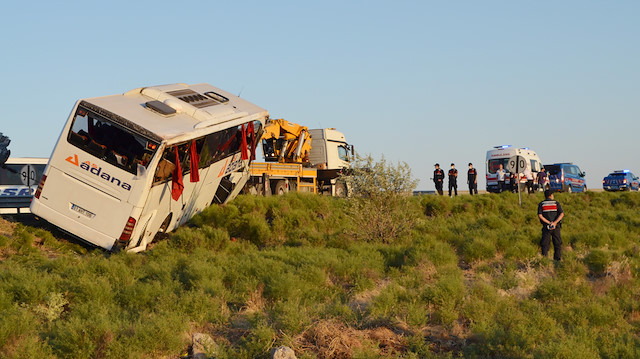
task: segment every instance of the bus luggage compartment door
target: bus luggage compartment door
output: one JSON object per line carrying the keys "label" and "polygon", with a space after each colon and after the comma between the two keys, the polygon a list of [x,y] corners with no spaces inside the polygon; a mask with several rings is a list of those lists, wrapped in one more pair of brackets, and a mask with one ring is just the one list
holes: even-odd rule
{"label": "bus luggage compartment door", "polygon": [[94,231],[114,239],[118,238],[132,211],[132,206],[126,202],[127,195],[124,201],[118,198],[119,192],[105,189],[92,184],[90,179],[82,177],[77,173],[64,173],[52,167],[41,195],[40,200],[43,205],[65,217],[69,218],[69,222],[63,229],[81,237],[85,240],[94,243],[91,238],[85,238],[74,229],[74,222],[80,223]]}

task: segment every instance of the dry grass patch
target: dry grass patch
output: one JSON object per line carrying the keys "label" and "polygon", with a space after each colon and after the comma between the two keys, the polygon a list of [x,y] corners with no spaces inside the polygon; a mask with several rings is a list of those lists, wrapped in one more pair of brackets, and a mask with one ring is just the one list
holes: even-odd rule
{"label": "dry grass patch", "polygon": [[15,226],[16,228],[16,223],[7,220],[1,217],[0,222],[0,235],[11,236],[14,232]]}
{"label": "dry grass patch", "polygon": [[307,351],[315,353],[319,358],[336,359],[349,359],[353,357],[355,353],[367,347],[377,346],[377,354],[381,357],[392,357],[397,355],[406,351],[407,345],[405,338],[401,335],[396,333],[385,327],[379,327],[367,329],[356,329],[346,325],[337,319],[321,320],[316,323],[310,328],[306,330],[294,340],[296,348],[301,351]]}

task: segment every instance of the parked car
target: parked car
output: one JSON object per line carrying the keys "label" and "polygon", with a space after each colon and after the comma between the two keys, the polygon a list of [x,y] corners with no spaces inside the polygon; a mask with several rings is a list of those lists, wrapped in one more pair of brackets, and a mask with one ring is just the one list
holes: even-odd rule
{"label": "parked car", "polygon": [[603,179],[603,186],[604,190],[609,191],[638,191],[640,187],[640,179],[628,170],[618,170],[611,173]]}
{"label": "parked car", "polygon": [[587,186],[584,178],[586,174],[580,170],[580,168],[572,163],[553,163],[555,164],[544,165],[544,166],[548,173],[550,188],[552,191],[565,192],[583,192],[587,191]]}

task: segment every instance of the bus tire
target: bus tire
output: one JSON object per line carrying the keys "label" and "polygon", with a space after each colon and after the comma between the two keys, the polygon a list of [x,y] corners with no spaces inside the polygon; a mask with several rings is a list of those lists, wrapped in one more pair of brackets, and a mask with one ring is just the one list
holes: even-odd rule
{"label": "bus tire", "polygon": [[567,193],[571,193],[573,192],[572,187],[570,184],[567,189]]}
{"label": "bus tire", "polygon": [[274,194],[278,195],[282,195],[288,192],[287,187],[287,181],[285,180],[278,180],[275,185],[274,188]]}

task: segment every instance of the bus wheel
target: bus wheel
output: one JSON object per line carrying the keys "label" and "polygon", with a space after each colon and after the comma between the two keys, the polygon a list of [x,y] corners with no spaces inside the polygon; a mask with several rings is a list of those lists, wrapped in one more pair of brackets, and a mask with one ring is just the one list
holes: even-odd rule
{"label": "bus wheel", "polygon": [[570,193],[571,193],[573,192],[571,184],[570,186],[568,186],[567,192]]}
{"label": "bus wheel", "polygon": [[584,185],[583,188],[583,192],[587,192],[588,190],[586,185]]}
{"label": "bus wheel", "polygon": [[286,180],[278,180],[275,185],[274,189],[274,193],[277,195],[282,195],[286,193],[287,191],[287,184]]}
{"label": "bus wheel", "polygon": [[346,184],[344,183],[337,183],[335,186],[335,196],[338,197],[343,198],[347,197],[347,193]]}

